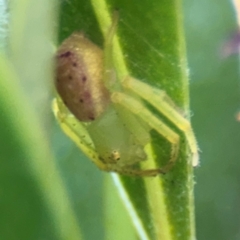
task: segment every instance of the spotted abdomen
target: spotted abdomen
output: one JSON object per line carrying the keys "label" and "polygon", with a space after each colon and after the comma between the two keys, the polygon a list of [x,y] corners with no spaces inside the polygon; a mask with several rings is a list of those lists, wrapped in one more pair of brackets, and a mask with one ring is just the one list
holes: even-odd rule
{"label": "spotted abdomen", "polygon": [[81,121],[92,121],[99,117],[106,109],[109,103],[109,94],[103,83],[103,51],[89,40],[81,33],[73,33],[70,37],[65,40],[59,48],[57,54],[56,73],[55,82],[57,90],[64,103],[73,114]]}

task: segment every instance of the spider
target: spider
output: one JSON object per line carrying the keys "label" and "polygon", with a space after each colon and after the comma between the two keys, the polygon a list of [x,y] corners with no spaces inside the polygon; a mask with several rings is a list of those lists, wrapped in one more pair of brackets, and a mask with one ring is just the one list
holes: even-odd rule
{"label": "spider", "polygon": [[[163,121],[156,116],[145,106],[144,101],[150,104],[168,119],[185,134],[187,140],[192,154],[192,163],[195,167],[198,163],[198,149],[195,137],[190,122],[179,112],[165,92],[149,85],[130,76],[127,76],[123,79],[118,79],[112,60],[112,42],[117,28],[118,16],[114,16],[108,32],[105,37],[104,50],[101,49],[96,45],[85,37],[83,33],[76,32],[71,35],[62,43],[57,52],[56,57],[56,72],[55,83],[58,95],[53,102],[53,110],[57,120],[64,131],[101,170],[115,172],[126,175],[135,176],[155,176],[159,174],[168,172],[173,166],[178,156],[180,140],[180,135],[166,125]],[[161,168],[153,169],[138,169],[133,166],[142,161],[147,160],[147,155],[144,150],[145,146],[151,142],[150,131],[154,130],[168,140],[171,145],[171,155],[167,165]]]}

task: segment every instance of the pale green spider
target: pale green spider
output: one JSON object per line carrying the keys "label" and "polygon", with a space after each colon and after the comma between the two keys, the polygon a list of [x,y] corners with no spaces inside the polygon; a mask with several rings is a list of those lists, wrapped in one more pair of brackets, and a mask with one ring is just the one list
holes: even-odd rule
{"label": "pale green spider", "polygon": [[[116,172],[122,174],[136,176],[154,176],[160,173],[166,173],[174,164],[178,156],[180,136],[148,110],[144,104],[143,99],[156,108],[160,113],[164,115],[181,130],[184,132],[193,156],[193,165],[198,165],[198,149],[194,134],[189,121],[181,115],[165,92],[155,88],[132,77],[128,76],[120,82],[118,79],[112,61],[112,41],[117,27],[118,17],[114,16],[113,22],[105,39],[104,52],[88,39],[81,33],[74,33],[62,43],[57,53],[56,89],[61,97],[57,97],[53,103],[53,109],[56,117],[64,131],[101,170]],[[160,169],[148,169],[144,170],[132,167],[133,165],[147,159],[144,147],[150,143],[150,130],[153,129],[163,136],[171,143],[172,149],[171,156],[168,164],[164,167]]]}

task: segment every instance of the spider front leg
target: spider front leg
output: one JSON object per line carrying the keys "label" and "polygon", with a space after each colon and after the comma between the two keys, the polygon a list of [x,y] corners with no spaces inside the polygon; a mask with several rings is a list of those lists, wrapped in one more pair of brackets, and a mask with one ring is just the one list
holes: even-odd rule
{"label": "spider front leg", "polygon": [[177,127],[182,130],[185,135],[189,145],[191,151],[193,156],[192,161],[192,166],[197,166],[199,162],[198,149],[197,142],[193,131],[190,122],[185,118],[177,111],[177,107],[172,106],[172,101],[170,104],[168,100],[170,98],[164,91],[160,90],[138,80],[131,77],[126,77],[122,83],[123,86],[136,94],[148,102],[158,110],[162,114],[166,117]]}
{"label": "spider front leg", "polygon": [[144,122],[149,125],[150,128],[155,130],[161,135],[167,139],[171,144],[172,148],[171,157],[167,165],[160,169],[156,169],[155,171],[159,173],[165,173],[169,171],[172,167],[176,161],[178,155],[179,149],[179,144],[180,138],[178,134],[176,133],[171,129],[163,122],[154,115],[146,108],[142,102],[138,100],[131,96],[121,92],[116,92],[111,95],[111,97],[112,101],[116,104],[118,104],[124,107],[137,116]]}
{"label": "spider front leg", "polygon": [[64,105],[60,99],[55,98],[53,101],[52,106],[55,116],[58,121],[60,126],[67,136],[71,138],[83,152],[93,163],[97,165],[99,169],[109,172],[114,172],[125,175],[132,176],[155,176],[161,173],[165,173],[165,171],[158,169],[140,170],[129,167],[123,167],[121,168],[115,164],[106,163],[100,158],[98,153],[97,153],[93,143],[89,134],[84,125],[80,122],[71,114],[69,112]]}
{"label": "spider front leg", "polygon": [[80,122],[72,115],[69,112],[64,105],[60,99],[55,98],[52,103],[52,107],[55,117],[57,120],[62,129],[69,138],[72,139],[88,158],[102,170],[106,171],[110,171],[107,165],[102,162],[99,158],[99,157],[94,148],[93,142],[92,142],[90,137],[87,131],[81,122]]}

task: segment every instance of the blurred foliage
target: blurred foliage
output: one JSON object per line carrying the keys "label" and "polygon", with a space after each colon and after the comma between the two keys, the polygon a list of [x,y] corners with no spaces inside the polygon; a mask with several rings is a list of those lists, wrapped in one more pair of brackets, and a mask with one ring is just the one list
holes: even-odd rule
{"label": "blurred foliage", "polygon": [[195,191],[196,211],[197,239],[211,240],[212,239],[225,240],[227,239],[236,240],[240,239],[240,228],[239,224],[240,216],[240,210],[239,206],[240,196],[240,146],[240,123],[236,121],[236,115],[240,108],[239,73],[239,64],[237,55],[227,58],[223,58],[222,47],[232,34],[238,31],[234,9],[230,1],[196,1],[186,0],[184,3],[187,46],[190,73],[191,103],[193,126],[195,130],[201,151],[201,166],[195,169],[196,179]]}

